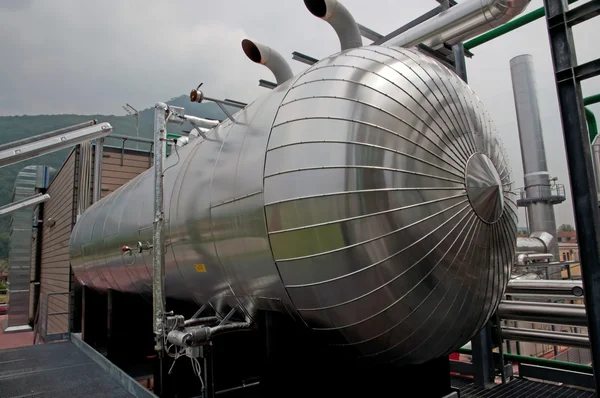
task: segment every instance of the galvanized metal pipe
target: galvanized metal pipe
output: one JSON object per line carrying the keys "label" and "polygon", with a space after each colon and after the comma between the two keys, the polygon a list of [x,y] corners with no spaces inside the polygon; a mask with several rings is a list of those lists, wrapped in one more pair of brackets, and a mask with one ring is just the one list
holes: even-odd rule
{"label": "galvanized metal pipe", "polygon": [[100,138],[96,140],[94,151],[95,149],[94,170],[93,193],[93,203],[94,203],[101,199],[102,167],[103,154],[104,138]]}
{"label": "galvanized metal pipe", "polygon": [[578,326],[587,326],[587,322],[586,311],[584,305],[545,303],[502,300],[497,310],[499,315],[502,319],[553,324],[560,324]]}
{"label": "galvanized metal pipe", "polygon": [[39,156],[66,148],[88,141],[107,136],[112,132],[112,126],[108,123],[101,123],[97,124],[93,121],[72,126],[62,129],[13,142],[0,146],[0,167],[2,167],[19,162],[26,159],[34,158]]}
{"label": "galvanized metal pipe", "polygon": [[165,307],[164,294],[164,275],[165,271],[164,260],[165,243],[164,234],[164,210],[163,187],[163,169],[165,153],[166,139],[166,120],[168,108],[166,104],[162,103],[155,104],[154,127],[154,180],[155,184],[154,199],[153,245],[152,257],[153,261],[153,287],[152,291],[153,295],[154,331],[156,342],[155,350],[162,351],[163,345],[163,332]]}
{"label": "galvanized metal pipe", "polygon": [[344,5],[337,0],[304,0],[305,5],[310,12],[315,16],[328,22],[334,29],[340,41],[341,50],[345,50],[362,46],[362,36],[358,25],[351,14]]}
{"label": "galvanized metal pipe", "polygon": [[469,39],[504,24],[523,12],[531,0],[468,0],[446,10],[426,21],[382,44],[388,46],[413,47],[421,43],[433,49],[438,49],[447,45],[454,45]]}
{"label": "galvanized metal pipe", "polygon": [[589,348],[590,344],[588,336],[569,333],[555,332],[521,328],[503,327],[502,330],[502,339],[529,342],[546,344],[570,347],[574,347]]}
{"label": "galvanized metal pipe", "polygon": [[[528,199],[539,199],[527,205],[527,210],[531,231],[544,231],[556,238],[556,223],[553,205],[546,200],[551,196],[550,177],[547,165],[538,100],[533,61],[533,57],[529,53],[512,58],[510,63],[512,82],[521,150],[524,176],[525,193]],[[557,259],[559,258],[558,245],[555,240],[547,249]],[[556,278],[560,278],[560,272],[556,269],[551,269],[551,274]]]}
{"label": "galvanized metal pipe", "polygon": [[10,203],[0,207],[0,216],[6,215],[21,209],[25,207],[32,206],[37,204],[42,203],[50,199],[50,194],[44,194],[38,193],[38,194]]}
{"label": "galvanized metal pipe", "polygon": [[510,280],[504,293],[512,295],[534,295],[538,296],[547,295],[574,296],[577,297],[582,297],[584,292],[583,293],[582,281],[562,280]]}

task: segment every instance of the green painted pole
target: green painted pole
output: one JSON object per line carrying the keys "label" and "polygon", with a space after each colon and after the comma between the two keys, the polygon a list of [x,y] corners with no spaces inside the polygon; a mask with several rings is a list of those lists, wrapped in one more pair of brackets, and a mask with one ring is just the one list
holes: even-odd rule
{"label": "green painted pole", "polygon": [[[556,360],[551,360],[543,358],[534,357],[511,354],[504,354],[504,359],[519,363],[531,364],[560,369],[576,371],[591,374],[592,372],[592,367],[588,365]],[[467,348],[459,348],[459,353],[467,355],[472,354],[472,350]]]}
{"label": "green painted pole", "polygon": [[[545,16],[545,10],[543,6],[527,14],[512,20],[507,23],[474,38],[464,43],[465,50],[471,50],[471,49],[494,39],[498,37],[521,27]],[[577,0],[569,0],[569,4],[576,2]]]}
{"label": "green painted pole", "polygon": [[592,96],[584,98],[584,104],[585,106],[593,104],[598,103],[600,102],[600,94],[597,94]]}
{"label": "green painted pole", "polygon": [[590,140],[590,143],[592,143],[594,139],[597,135],[598,133],[598,129],[597,122],[595,116],[593,112],[587,108],[585,108],[586,119],[588,127],[588,132]]}

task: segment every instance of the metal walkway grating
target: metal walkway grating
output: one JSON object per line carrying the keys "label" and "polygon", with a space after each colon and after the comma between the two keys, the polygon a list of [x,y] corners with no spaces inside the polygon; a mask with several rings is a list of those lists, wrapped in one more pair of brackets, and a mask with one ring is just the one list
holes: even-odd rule
{"label": "metal walkway grating", "polygon": [[596,394],[592,391],[578,389],[559,386],[552,384],[538,382],[517,378],[505,384],[488,389],[483,389],[474,385],[470,379],[458,377],[452,377],[452,386],[459,389],[461,398],[543,398],[595,398]]}
{"label": "metal walkway grating", "polygon": [[124,388],[101,367],[71,342],[56,343],[37,345],[12,349],[0,350],[0,397],[5,398],[50,398],[89,397],[100,398],[109,397],[118,398],[133,397]]}

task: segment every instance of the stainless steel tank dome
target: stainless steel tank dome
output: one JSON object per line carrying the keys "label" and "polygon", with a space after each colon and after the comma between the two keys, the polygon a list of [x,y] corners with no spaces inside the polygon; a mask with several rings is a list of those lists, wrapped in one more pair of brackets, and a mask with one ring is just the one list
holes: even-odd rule
{"label": "stainless steel tank dome", "polygon": [[[464,344],[484,325],[498,305],[505,288],[515,254],[517,214],[507,158],[489,116],[472,90],[447,67],[415,50],[370,45],[346,50],[324,59],[269,92],[207,134],[208,139],[196,138],[167,159],[165,178],[166,218],[167,222],[166,295],[202,304],[208,301],[220,312],[238,305],[252,318],[259,311],[281,311],[296,319],[301,327],[312,328],[342,354],[367,360],[419,363],[448,353]],[[79,219],[71,237],[71,257],[74,274],[81,283],[98,290],[150,293],[152,267],[149,252],[123,254],[121,246],[151,241],[153,210],[153,170],[149,170],[89,208]]]}

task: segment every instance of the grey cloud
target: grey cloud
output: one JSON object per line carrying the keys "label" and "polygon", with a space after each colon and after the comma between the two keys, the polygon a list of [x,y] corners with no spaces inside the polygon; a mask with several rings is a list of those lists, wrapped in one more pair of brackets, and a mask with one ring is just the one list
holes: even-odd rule
{"label": "grey cloud", "polygon": [[[207,95],[249,101],[267,92],[256,85],[259,78],[274,80],[267,69],[245,59],[240,44],[242,39],[249,38],[273,47],[288,59],[295,73],[301,72],[306,66],[291,60],[291,51],[300,51],[319,58],[339,51],[339,43],[331,26],[308,13],[302,0],[221,1],[175,0],[167,3],[142,0],[87,2],[76,0],[57,0],[43,2],[3,0],[0,7],[11,7],[11,12],[0,13],[0,51],[3,74],[0,78],[0,115],[62,113],[124,113],[120,106],[127,102],[138,108],[148,107],[157,101],[184,94],[201,81]],[[545,142],[550,172],[569,188],[568,175],[547,34],[544,20],[540,20],[473,50],[475,56],[467,62],[470,84],[487,107],[506,146],[516,187],[523,185],[522,167],[508,61],[517,54],[532,53],[535,61]],[[359,22],[384,35],[438,5],[435,1],[342,0]],[[593,21],[575,29],[580,63],[600,56],[595,48]],[[570,199],[556,208],[557,223],[573,223]],[[584,95],[600,93],[600,83],[595,79],[583,85]],[[526,13],[541,6],[543,0],[533,0]],[[600,116],[600,104],[590,107]],[[526,223],[521,210],[521,226]]]}
{"label": "grey cloud", "polygon": [[2,9],[12,11],[24,9],[29,8],[33,4],[33,0],[3,0],[1,1],[0,2],[0,9]]}

